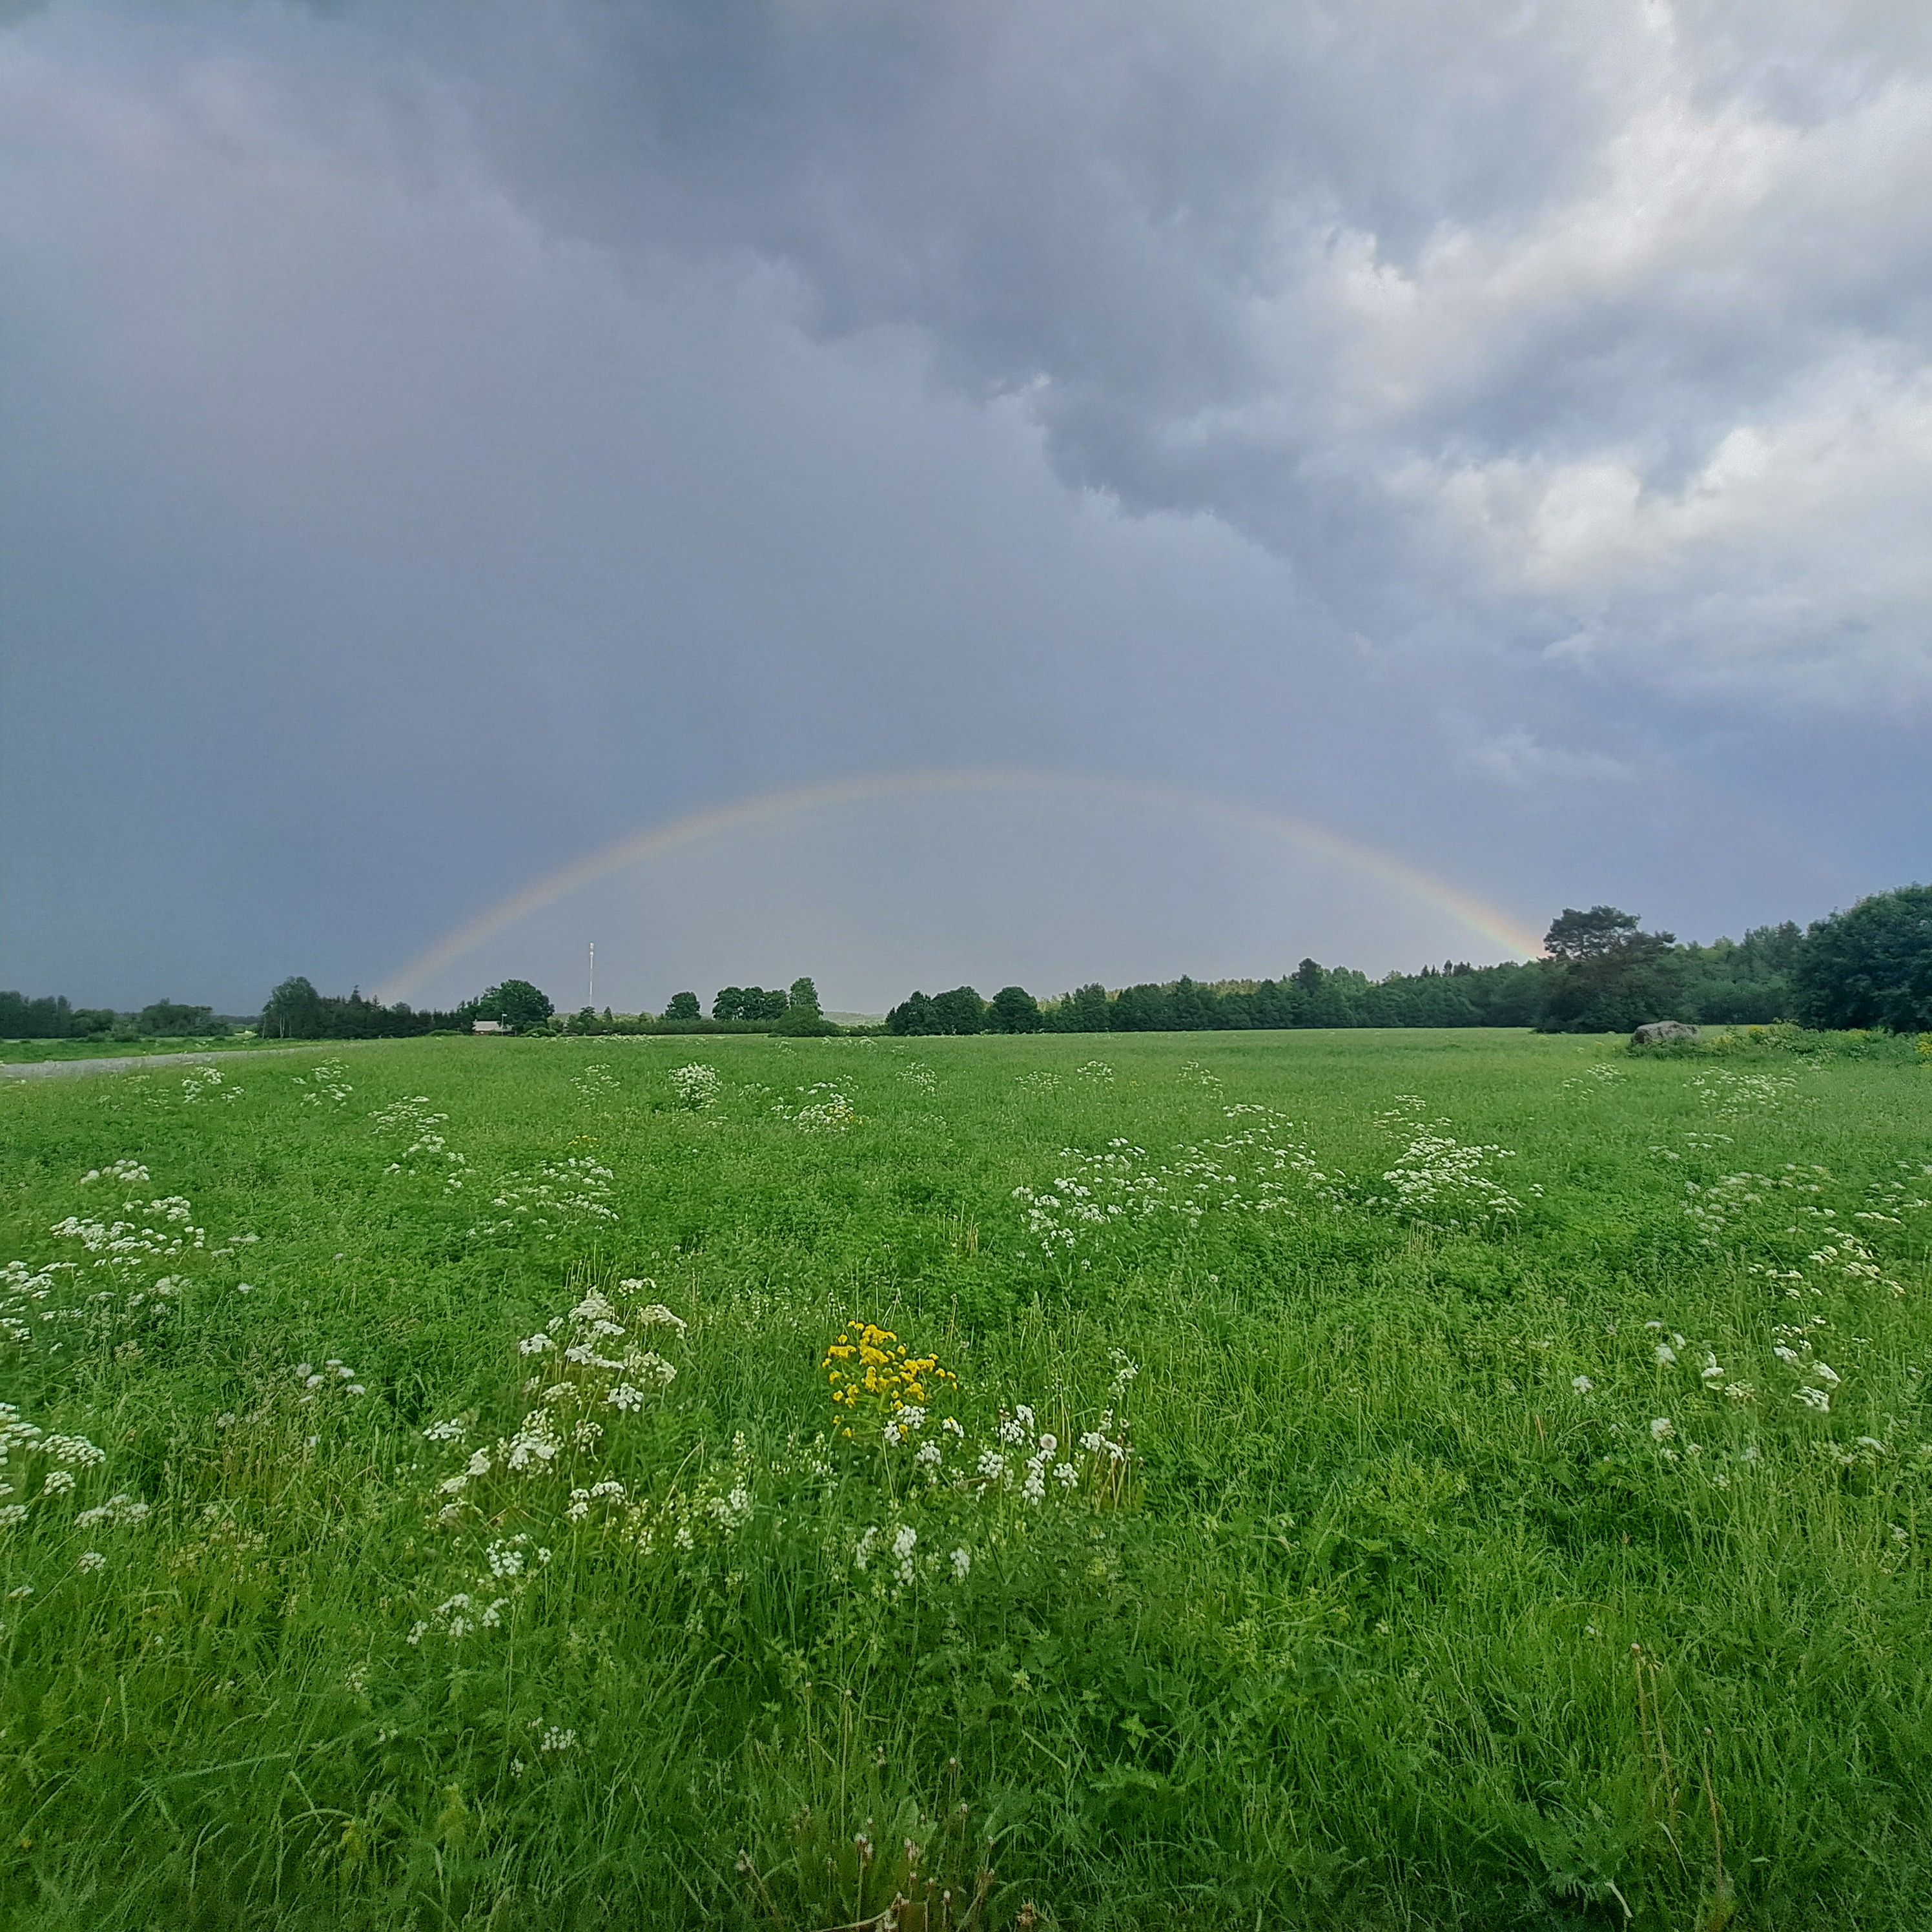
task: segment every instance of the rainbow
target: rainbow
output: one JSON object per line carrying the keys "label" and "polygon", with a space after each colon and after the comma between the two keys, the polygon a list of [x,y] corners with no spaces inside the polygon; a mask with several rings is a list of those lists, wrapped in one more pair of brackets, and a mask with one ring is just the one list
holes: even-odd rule
{"label": "rainbow", "polygon": [[798,816],[851,805],[962,794],[1059,793],[1090,801],[1166,811],[1268,837],[1381,881],[1401,894],[1444,912],[1495,946],[1523,958],[1540,956],[1542,942],[1528,929],[1478,898],[1384,853],[1306,820],[1171,788],[1073,775],[988,769],[876,775],[818,783],[757,796],[627,835],[505,898],[406,963],[378,992],[386,1002],[415,998],[419,988],[490,938],[601,878],[726,834],[777,824]]}

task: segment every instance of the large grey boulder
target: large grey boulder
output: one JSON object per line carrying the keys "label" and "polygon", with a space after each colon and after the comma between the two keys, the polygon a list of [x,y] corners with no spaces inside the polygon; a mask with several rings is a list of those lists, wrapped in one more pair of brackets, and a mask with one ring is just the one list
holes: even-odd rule
{"label": "large grey boulder", "polygon": [[1696,1024],[1675,1021],[1664,1021],[1641,1024],[1633,1033],[1631,1044],[1641,1048],[1698,1040],[1701,1031]]}

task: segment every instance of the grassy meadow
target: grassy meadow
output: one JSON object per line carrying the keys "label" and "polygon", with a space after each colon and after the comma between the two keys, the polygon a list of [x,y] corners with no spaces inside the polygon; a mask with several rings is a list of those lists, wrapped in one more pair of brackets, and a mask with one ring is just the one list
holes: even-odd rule
{"label": "grassy meadow", "polygon": [[1932,1924],[1931,1063],[1903,1041],[1648,1058],[1607,1041],[1452,1031],[784,1042],[766,1037],[425,1041],[0,1088],[0,1922],[10,1928],[704,1926],[1889,1928]]}

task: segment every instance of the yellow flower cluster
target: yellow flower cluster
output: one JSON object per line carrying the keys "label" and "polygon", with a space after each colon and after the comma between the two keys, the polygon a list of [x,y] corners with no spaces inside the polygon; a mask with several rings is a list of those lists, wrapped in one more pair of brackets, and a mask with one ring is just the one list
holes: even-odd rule
{"label": "yellow flower cluster", "polygon": [[889,1420],[909,1406],[925,1406],[942,1386],[956,1384],[956,1378],[932,1354],[914,1356],[892,1331],[857,1318],[848,1322],[841,1335],[828,1346],[821,1366],[830,1388],[834,1404],[850,1412],[876,1412],[882,1420]]}

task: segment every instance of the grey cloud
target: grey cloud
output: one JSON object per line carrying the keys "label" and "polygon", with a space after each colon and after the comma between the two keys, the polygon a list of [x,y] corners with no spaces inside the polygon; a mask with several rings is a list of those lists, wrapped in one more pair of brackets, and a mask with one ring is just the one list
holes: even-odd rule
{"label": "grey cloud", "polygon": [[902,323],[925,332],[940,379],[972,392],[1023,397],[1063,476],[1142,510],[1208,511],[1287,556],[1348,629],[1412,646],[1507,641],[1622,665],[1685,692],[1854,699],[1880,683],[1932,696],[1932,660],[1916,616],[1932,586],[1894,539],[1932,511],[1922,397],[1932,349],[1930,42],[1916,10],[1633,4],[1597,8],[1024,5],[551,8],[496,13],[482,35],[452,15],[415,16],[418,44],[476,88],[476,136],[512,191],[554,229],[639,252],[749,250],[789,263],[823,332]]}
{"label": "grey cloud", "polygon": [[[1635,10],[1156,4],[658,6],[559,1],[122,6],[68,0],[0,34],[0,261],[10,343],[0,373],[0,979],[117,999],[193,987],[238,1006],[287,970],[364,986],[499,896],[636,826],[748,794],[850,772],[986,764],[1138,776],[1322,818],[1538,918],[1565,900],[1618,898],[1686,932],[1817,909],[1914,865],[1924,774],[1905,702],[1841,718],[1766,698],[1910,692],[1923,673],[1924,218],[1914,180],[1923,38],[1877,11],[1678,12],[1667,43]],[[1228,886],[1218,940],[1190,859],[1152,853],[1104,878],[1134,934],[1071,974],[1239,964],[1269,932],[1349,930],[1305,896],[1254,923],[1252,882]],[[962,917],[990,973],[1076,898],[1043,861],[1008,872],[963,818],[946,834],[984,886]],[[854,860],[836,887],[848,959],[911,963],[903,884]],[[712,907],[717,968],[758,914]],[[705,872],[718,892],[756,890],[742,854]]]}

